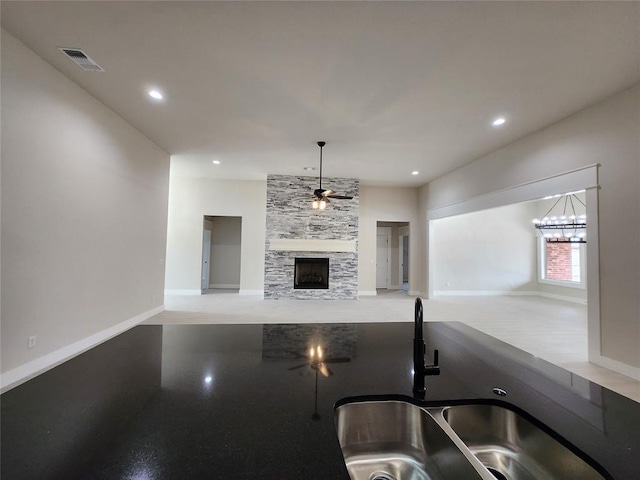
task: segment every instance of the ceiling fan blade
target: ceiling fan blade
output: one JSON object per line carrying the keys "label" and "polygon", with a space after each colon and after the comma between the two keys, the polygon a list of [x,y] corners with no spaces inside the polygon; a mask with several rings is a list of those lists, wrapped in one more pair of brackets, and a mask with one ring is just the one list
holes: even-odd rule
{"label": "ceiling fan blade", "polygon": [[333,195],[334,191],[330,189],[328,189],[323,191],[322,196],[329,196]]}
{"label": "ceiling fan blade", "polygon": [[347,363],[351,361],[351,358],[347,357],[339,357],[335,358],[328,358],[323,361],[326,363]]}
{"label": "ceiling fan blade", "polygon": [[293,356],[292,360],[303,359],[307,359],[306,352],[301,352],[293,350],[285,349],[283,351]]}
{"label": "ceiling fan blade", "polygon": [[327,195],[328,198],[339,199],[353,199],[353,197],[352,196],[334,195]]}
{"label": "ceiling fan blade", "polygon": [[303,364],[289,368],[288,370],[294,370],[302,368],[310,364],[306,363],[305,363]]}
{"label": "ceiling fan blade", "polygon": [[326,377],[333,375],[333,372],[324,364],[326,363],[320,363],[318,366],[319,371]]}

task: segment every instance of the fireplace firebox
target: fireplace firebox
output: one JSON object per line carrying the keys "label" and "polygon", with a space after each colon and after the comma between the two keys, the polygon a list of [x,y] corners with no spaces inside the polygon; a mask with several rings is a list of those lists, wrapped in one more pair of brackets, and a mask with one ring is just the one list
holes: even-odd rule
{"label": "fireplace firebox", "polygon": [[295,258],[294,285],[294,289],[329,289],[329,258]]}

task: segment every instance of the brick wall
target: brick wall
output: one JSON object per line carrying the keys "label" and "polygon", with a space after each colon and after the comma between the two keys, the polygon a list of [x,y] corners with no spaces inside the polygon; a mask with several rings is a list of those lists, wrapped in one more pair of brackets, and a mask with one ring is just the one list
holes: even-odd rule
{"label": "brick wall", "polygon": [[546,243],[546,273],[545,278],[552,280],[559,280],[572,281],[572,243]]}

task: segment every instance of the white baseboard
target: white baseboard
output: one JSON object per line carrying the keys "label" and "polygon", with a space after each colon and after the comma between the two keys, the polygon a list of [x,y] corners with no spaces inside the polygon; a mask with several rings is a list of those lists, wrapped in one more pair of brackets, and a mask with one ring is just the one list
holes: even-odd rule
{"label": "white baseboard", "polygon": [[575,303],[586,305],[587,305],[587,300],[573,297],[560,295],[544,292],[537,292],[539,296],[559,300]]}
{"label": "white baseboard", "polygon": [[358,291],[357,295],[360,296],[375,296],[377,295],[377,291],[375,290],[371,291]]}
{"label": "white baseboard", "polygon": [[603,356],[597,356],[594,358],[590,357],[589,360],[590,362],[608,369],[629,377],[634,379],[640,381],[640,368],[631,366]]}
{"label": "white baseboard", "polygon": [[45,355],[4,373],[0,377],[0,392],[2,393],[20,385],[40,374],[45,372],[78,355],[126,331],[147,319],[163,311],[165,306],[159,306],[106,329],[67,346]]}
{"label": "white baseboard", "polygon": [[264,290],[258,290],[244,289],[240,289],[239,291],[239,295],[248,295],[259,296],[264,297]]}
{"label": "white baseboard", "polygon": [[550,293],[537,291],[475,291],[477,290],[469,291],[449,291],[445,290],[443,291],[434,291],[434,296],[539,296],[558,300],[587,305],[587,300],[568,296],[558,295]]}
{"label": "white baseboard", "polygon": [[164,291],[165,296],[166,295],[201,295],[202,291],[201,290],[181,289],[168,289]]}
{"label": "white baseboard", "polygon": [[425,292],[423,292],[417,291],[409,290],[407,295],[420,297],[426,299],[428,296],[429,295]]}
{"label": "white baseboard", "polygon": [[210,284],[209,287],[211,289],[238,289],[240,288],[240,284]]}
{"label": "white baseboard", "polygon": [[512,292],[506,291],[482,291],[478,290],[466,291],[440,290],[442,291],[434,291],[434,296],[503,296],[508,295]]}
{"label": "white baseboard", "polygon": [[434,296],[503,296],[538,296],[540,292],[534,291],[526,291],[508,290],[502,291],[498,290],[492,291],[482,291],[478,290],[464,291],[456,291],[443,290],[439,291],[434,291]]}

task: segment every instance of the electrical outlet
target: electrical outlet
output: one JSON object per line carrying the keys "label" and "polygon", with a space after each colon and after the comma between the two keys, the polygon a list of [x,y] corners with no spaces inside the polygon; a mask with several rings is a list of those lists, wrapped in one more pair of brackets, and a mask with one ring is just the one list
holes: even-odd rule
{"label": "electrical outlet", "polygon": [[28,342],[27,347],[30,348],[34,348],[36,345],[36,336],[29,336],[28,338]]}

